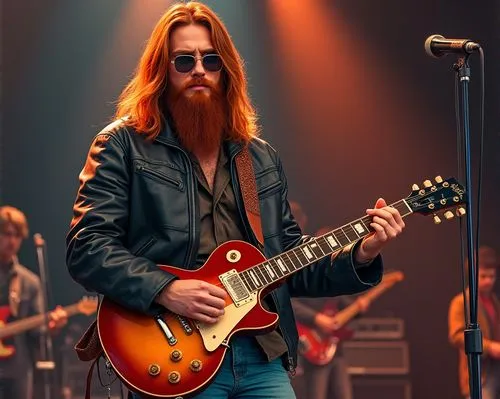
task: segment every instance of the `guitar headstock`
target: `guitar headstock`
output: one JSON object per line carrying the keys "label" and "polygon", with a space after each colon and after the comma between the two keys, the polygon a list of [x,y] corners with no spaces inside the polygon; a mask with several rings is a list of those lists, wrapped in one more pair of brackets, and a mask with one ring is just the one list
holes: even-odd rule
{"label": "guitar headstock", "polygon": [[[436,213],[440,211],[452,208],[456,208],[456,215],[460,217],[465,214],[465,209],[460,206],[466,204],[465,188],[454,178],[449,178],[444,180],[439,176],[437,176],[434,183],[429,180],[423,181],[423,188],[419,188],[415,183],[412,187],[412,193],[406,198],[406,202],[413,212],[425,215],[434,214],[434,223],[438,224],[442,221]],[[455,215],[449,210],[442,215],[448,220]]]}
{"label": "guitar headstock", "polygon": [[98,303],[98,298],[96,297],[83,297],[77,304],[77,308],[79,312],[80,313],[85,315],[88,316],[96,312],[97,311]]}

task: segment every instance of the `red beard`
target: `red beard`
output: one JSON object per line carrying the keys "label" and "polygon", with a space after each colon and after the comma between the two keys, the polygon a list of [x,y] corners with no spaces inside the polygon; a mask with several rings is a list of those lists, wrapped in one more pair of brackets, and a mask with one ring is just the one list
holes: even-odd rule
{"label": "red beard", "polygon": [[[220,146],[223,136],[226,123],[226,110],[225,101],[222,96],[220,90],[204,79],[196,79],[188,84],[178,92],[170,92],[167,98],[168,106],[175,128],[178,138],[182,146],[190,152],[210,152],[215,150]],[[197,91],[188,96],[184,93],[189,87],[196,85],[203,85],[209,87],[209,93],[205,90]]]}

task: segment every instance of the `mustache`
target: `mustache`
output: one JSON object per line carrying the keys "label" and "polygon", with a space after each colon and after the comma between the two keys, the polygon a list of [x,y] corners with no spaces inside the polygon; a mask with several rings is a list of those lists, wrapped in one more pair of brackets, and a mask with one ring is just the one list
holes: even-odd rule
{"label": "mustache", "polygon": [[204,86],[209,88],[213,90],[217,90],[217,87],[215,86],[209,81],[205,78],[195,78],[184,84],[182,90],[185,90],[191,87],[198,86]]}

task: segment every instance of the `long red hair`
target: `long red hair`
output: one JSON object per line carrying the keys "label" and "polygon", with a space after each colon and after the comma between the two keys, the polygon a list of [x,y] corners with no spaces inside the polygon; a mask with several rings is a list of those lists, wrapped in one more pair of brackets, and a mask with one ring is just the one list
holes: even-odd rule
{"label": "long red hair", "polygon": [[175,27],[192,24],[199,24],[204,26],[210,31],[211,39],[215,49],[223,61],[223,79],[228,108],[227,124],[225,128],[227,138],[239,141],[247,142],[258,134],[256,111],[252,105],[247,92],[247,83],[243,66],[243,61],[236,49],[227,30],[217,15],[205,5],[197,2],[175,4],[164,14],[155,27],[148,41],[133,78],[124,89],[119,98],[116,114],[116,118],[126,118],[125,123],[133,127],[140,133],[145,135],[151,140],[157,137],[164,126],[165,120],[165,98],[164,94],[167,89],[169,56],[169,38]]}

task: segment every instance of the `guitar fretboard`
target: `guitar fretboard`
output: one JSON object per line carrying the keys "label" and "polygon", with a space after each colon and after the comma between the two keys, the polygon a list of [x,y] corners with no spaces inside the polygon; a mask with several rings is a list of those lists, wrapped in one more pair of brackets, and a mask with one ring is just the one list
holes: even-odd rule
{"label": "guitar fretboard", "polygon": [[[292,249],[265,261],[239,273],[242,281],[246,288],[250,292],[256,292],[296,272],[329,255],[370,234],[373,230],[370,225],[371,221],[371,216],[365,216],[339,228],[333,230],[321,236],[315,237],[304,243]],[[403,218],[413,212],[404,199],[390,205],[390,206],[398,210]]]}

